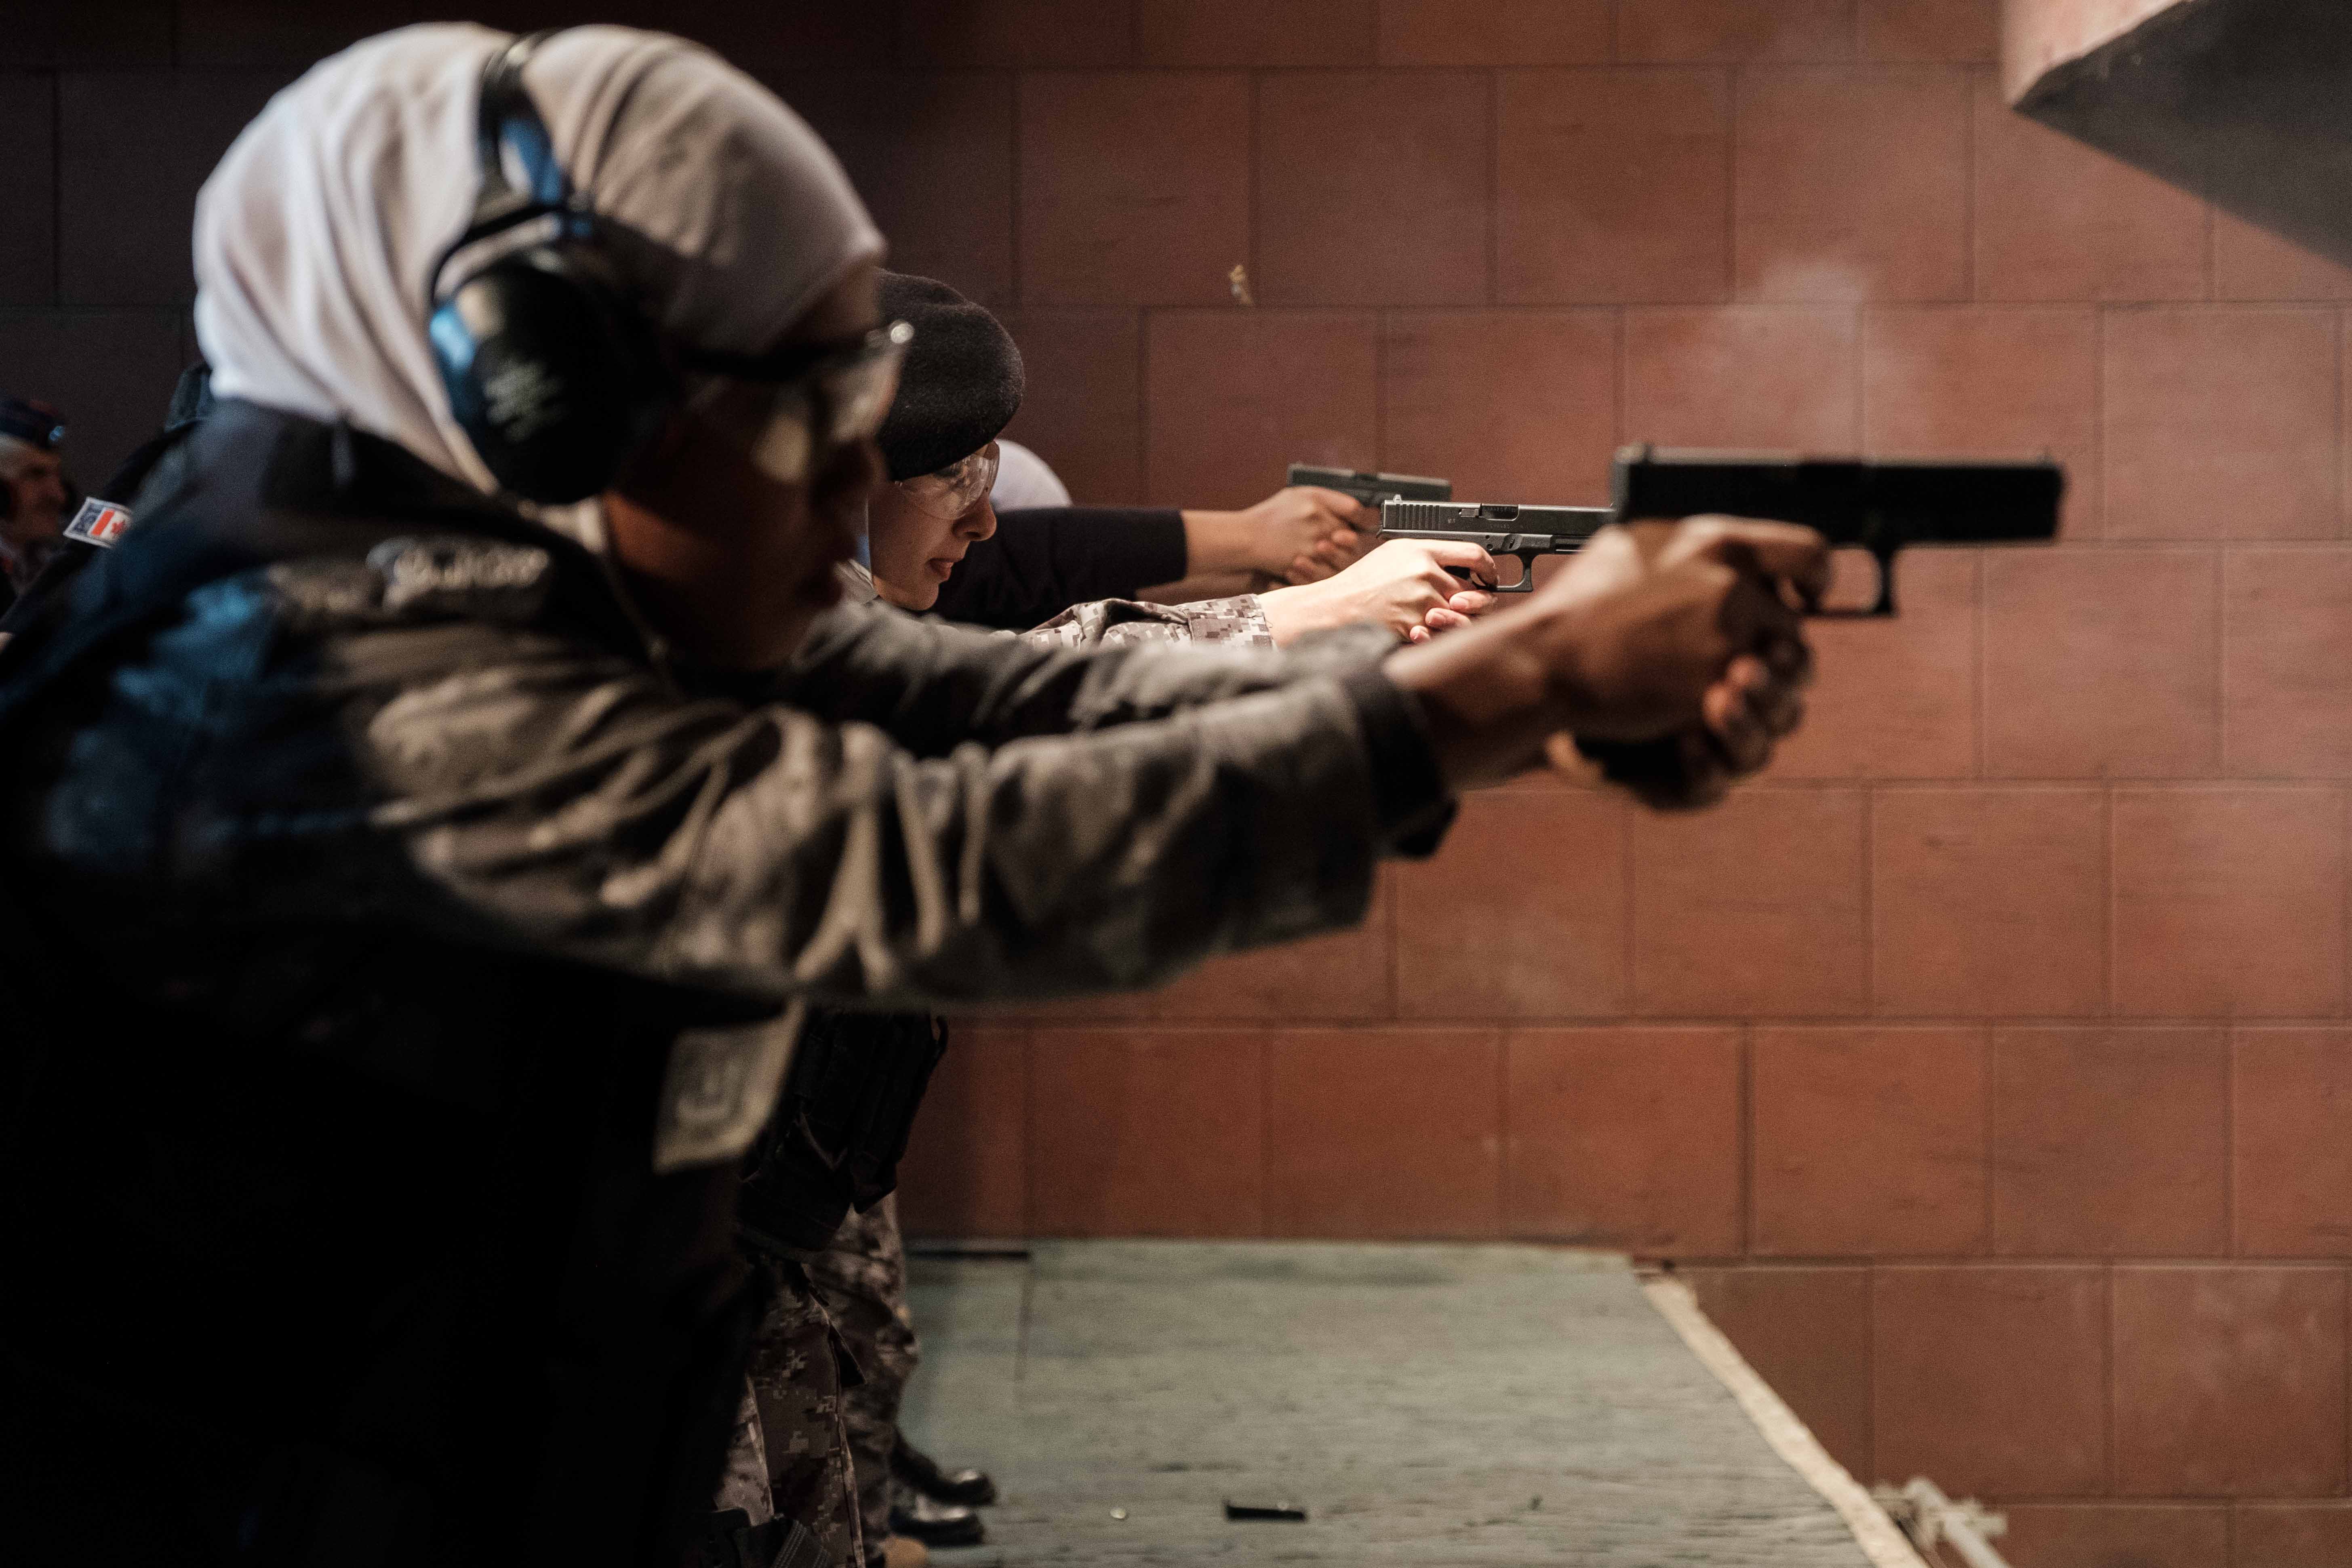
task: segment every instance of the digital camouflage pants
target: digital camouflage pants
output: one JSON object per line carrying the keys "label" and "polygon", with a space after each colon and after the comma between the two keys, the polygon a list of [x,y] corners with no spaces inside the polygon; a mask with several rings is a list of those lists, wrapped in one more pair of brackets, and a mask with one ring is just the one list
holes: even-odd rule
{"label": "digital camouflage pants", "polygon": [[765,1475],[765,1500],[775,1516],[796,1521],[811,1531],[836,1563],[850,1566],[877,1557],[887,1531],[890,1472],[899,1405],[919,1354],[905,1293],[905,1258],[893,1200],[886,1198],[864,1215],[851,1214],[827,1249],[780,1268],[781,1287],[754,1340],[749,1383],[757,1418],[740,1421],[717,1507],[747,1507],[755,1522],[763,1515],[745,1500],[752,1476]]}
{"label": "digital camouflage pants", "polygon": [[899,1408],[906,1388],[919,1360],[919,1347],[906,1296],[906,1260],[893,1197],[886,1197],[863,1215],[852,1213],[828,1249],[809,1258],[808,1271],[821,1303],[846,1342],[864,1381],[844,1392],[843,1410],[866,1539],[877,1544],[887,1532],[891,1456],[896,1445]]}
{"label": "digital camouflage pants", "polygon": [[[730,1485],[755,1462],[764,1469],[773,1515],[797,1521],[813,1534],[833,1563],[852,1568],[866,1561],[858,1489],[845,1419],[845,1392],[856,1385],[859,1373],[844,1352],[844,1343],[803,1268],[789,1264],[779,1266],[780,1287],[754,1338],[749,1378],[757,1423],[740,1423],[726,1469]],[[722,1489],[719,1507],[743,1506]]]}

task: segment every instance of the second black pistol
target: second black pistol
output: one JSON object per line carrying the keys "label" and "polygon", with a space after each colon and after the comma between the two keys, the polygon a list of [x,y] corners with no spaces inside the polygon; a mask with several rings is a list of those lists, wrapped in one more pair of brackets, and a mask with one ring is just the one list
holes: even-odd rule
{"label": "second black pistol", "polygon": [[1383,503],[1379,538],[1468,542],[1481,546],[1494,558],[1516,557],[1519,569],[1515,579],[1480,585],[1503,594],[1532,591],[1534,561],[1545,555],[1575,553],[1598,530],[1614,520],[1610,509],[1542,505],[1392,500]]}

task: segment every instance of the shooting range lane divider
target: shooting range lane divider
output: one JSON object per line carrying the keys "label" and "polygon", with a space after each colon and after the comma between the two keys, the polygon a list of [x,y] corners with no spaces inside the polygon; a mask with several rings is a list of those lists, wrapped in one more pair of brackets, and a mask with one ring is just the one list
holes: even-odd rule
{"label": "shooting range lane divider", "polygon": [[1706,1316],[1686,1283],[1660,1274],[1642,1280],[1643,1292],[1697,1359],[1723,1384],[1772,1449],[1832,1506],[1843,1520],[1874,1568],[1928,1568],[1924,1560],[1878,1502],[1823,1448],[1813,1435]]}

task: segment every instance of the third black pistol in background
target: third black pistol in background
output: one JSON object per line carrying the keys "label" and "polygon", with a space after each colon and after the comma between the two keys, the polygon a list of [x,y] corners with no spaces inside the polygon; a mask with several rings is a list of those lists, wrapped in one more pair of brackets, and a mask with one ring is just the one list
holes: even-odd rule
{"label": "third black pistol in background", "polygon": [[1312,486],[1346,493],[1368,508],[1377,509],[1390,500],[1444,500],[1452,499],[1452,482],[1442,479],[1348,469],[1294,463],[1287,466],[1286,486]]}
{"label": "third black pistol in background", "polygon": [[2056,537],[2065,475],[2055,462],[1864,460],[1776,454],[1664,449],[1645,446],[1622,447],[1613,463],[1613,510],[1618,521],[1673,520],[1709,513],[1784,521],[1814,528],[1834,546],[1866,549],[1877,561],[1876,600],[1867,611],[1828,613],[1888,616],[1895,614],[1894,558],[1906,545],[2046,542]]}

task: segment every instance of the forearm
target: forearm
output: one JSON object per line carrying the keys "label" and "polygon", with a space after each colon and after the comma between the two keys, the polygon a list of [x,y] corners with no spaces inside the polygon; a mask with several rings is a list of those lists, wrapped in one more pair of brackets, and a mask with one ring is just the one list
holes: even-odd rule
{"label": "forearm", "polygon": [[1244,512],[1187,510],[1181,512],[1186,549],[1186,581],[1227,576],[1279,575],[1288,568],[1289,560],[1270,560],[1266,530]]}

